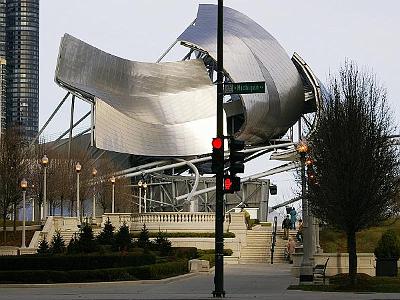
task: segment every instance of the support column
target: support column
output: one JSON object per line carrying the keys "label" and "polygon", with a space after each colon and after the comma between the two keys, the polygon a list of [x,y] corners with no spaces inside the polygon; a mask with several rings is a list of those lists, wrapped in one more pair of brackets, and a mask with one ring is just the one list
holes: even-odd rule
{"label": "support column", "polygon": [[261,198],[259,206],[259,217],[258,217],[261,222],[266,222],[267,220],[268,211],[269,191],[269,180],[263,181],[265,180],[261,181]]}

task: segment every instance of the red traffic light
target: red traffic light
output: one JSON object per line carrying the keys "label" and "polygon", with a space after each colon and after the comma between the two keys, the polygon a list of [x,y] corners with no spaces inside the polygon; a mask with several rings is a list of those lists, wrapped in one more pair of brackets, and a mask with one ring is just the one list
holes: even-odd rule
{"label": "red traffic light", "polygon": [[224,179],[224,187],[226,191],[229,191],[231,188],[233,183],[231,179],[231,178],[228,177]]}
{"label": "red traffic light", "polygon": [[223,141],[222,139],[217,137],[218,138],[213,138],[212,143],[213,150],[214,149],[221,149],[223,145]]}

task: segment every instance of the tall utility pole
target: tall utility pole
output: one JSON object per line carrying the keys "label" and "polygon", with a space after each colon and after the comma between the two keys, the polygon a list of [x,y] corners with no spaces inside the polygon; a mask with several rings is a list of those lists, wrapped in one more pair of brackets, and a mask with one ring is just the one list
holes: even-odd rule
{"label": "tall utility pole", "polygon": [[[224,285],[223,278],[224,280],[223,267],[224,264],[223,259],[223,250],[224,246],[223,231],[224,215],[223,206],[223,177],[224,173],[223,162],[219,166],[216,175],[216,194],[215,227],[215,273],[214,282],[215,288],[213,292],[213,296],[218,298],[225,297]],[[224,94],[223,81],[224,77],[223,70],[223,0],[218,0],[218,10],[217,33],[217,138],[224,140],[223,131],[223,102]],[[224,143],[222,143],[222,153],[224,150]]]}

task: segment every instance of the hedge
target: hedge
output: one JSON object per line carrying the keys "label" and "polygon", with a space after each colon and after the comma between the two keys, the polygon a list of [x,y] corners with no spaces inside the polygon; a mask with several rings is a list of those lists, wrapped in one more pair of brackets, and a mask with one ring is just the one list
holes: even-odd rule
{"label": "hedge", "polygon": [[[189,237],[210,238],[214,238],[216,233],[212,232],[163,232],[163,235],[168,238]],[[235,234],[231,232],[224,232],[224,238],[234,238]],[[156,238],[158,234],[158,232],[149,232],[149,237],[152,238]],[[134,238],[138,238],[140,233],[139,232],[137,233],[133,233],[132,236]]]}
{"label": "hedge", "polygon": [[150,253],[142,254],[130,253],[126,255],[84,255],[36,256],[0,256],[0,270],[5,271],[10,270],[53,270],[58,271],[81,270],[88,270],[123,267],[132,267],[153,264],[156,262],[156,256]]}
{"label": "hedge", "polygon": [[187,260],[182,260],[183,261],[170,262],[159,264],[135,267],[86,270],[57,271],[51,270],[7,271],[0,271],[0,283],[49,283],[72,282],[83,282],[106,281],[131,280],[142,279],[160,279],[183,274],[188,272],[188,264]]}

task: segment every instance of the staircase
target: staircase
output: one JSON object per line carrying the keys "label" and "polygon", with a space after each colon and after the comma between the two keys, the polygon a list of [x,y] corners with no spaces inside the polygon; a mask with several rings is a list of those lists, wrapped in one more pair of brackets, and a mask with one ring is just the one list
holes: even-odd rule
{"label": "staircase", "polygon": [[[251,230],[247,230],[247,246],[242,247],[239,262],[240,264],[257,263],[271,263],[271,252],[272,232],[271,228],[267,227],[256,226]],[[284,258],[284,249],[286,248],[287,240],[283,240],[283,230],[277,230],[276,245],[274,251],[274,263],[287,263]],[[295,230],[291,230],[290,234],[293,238],[297,232]]]}

